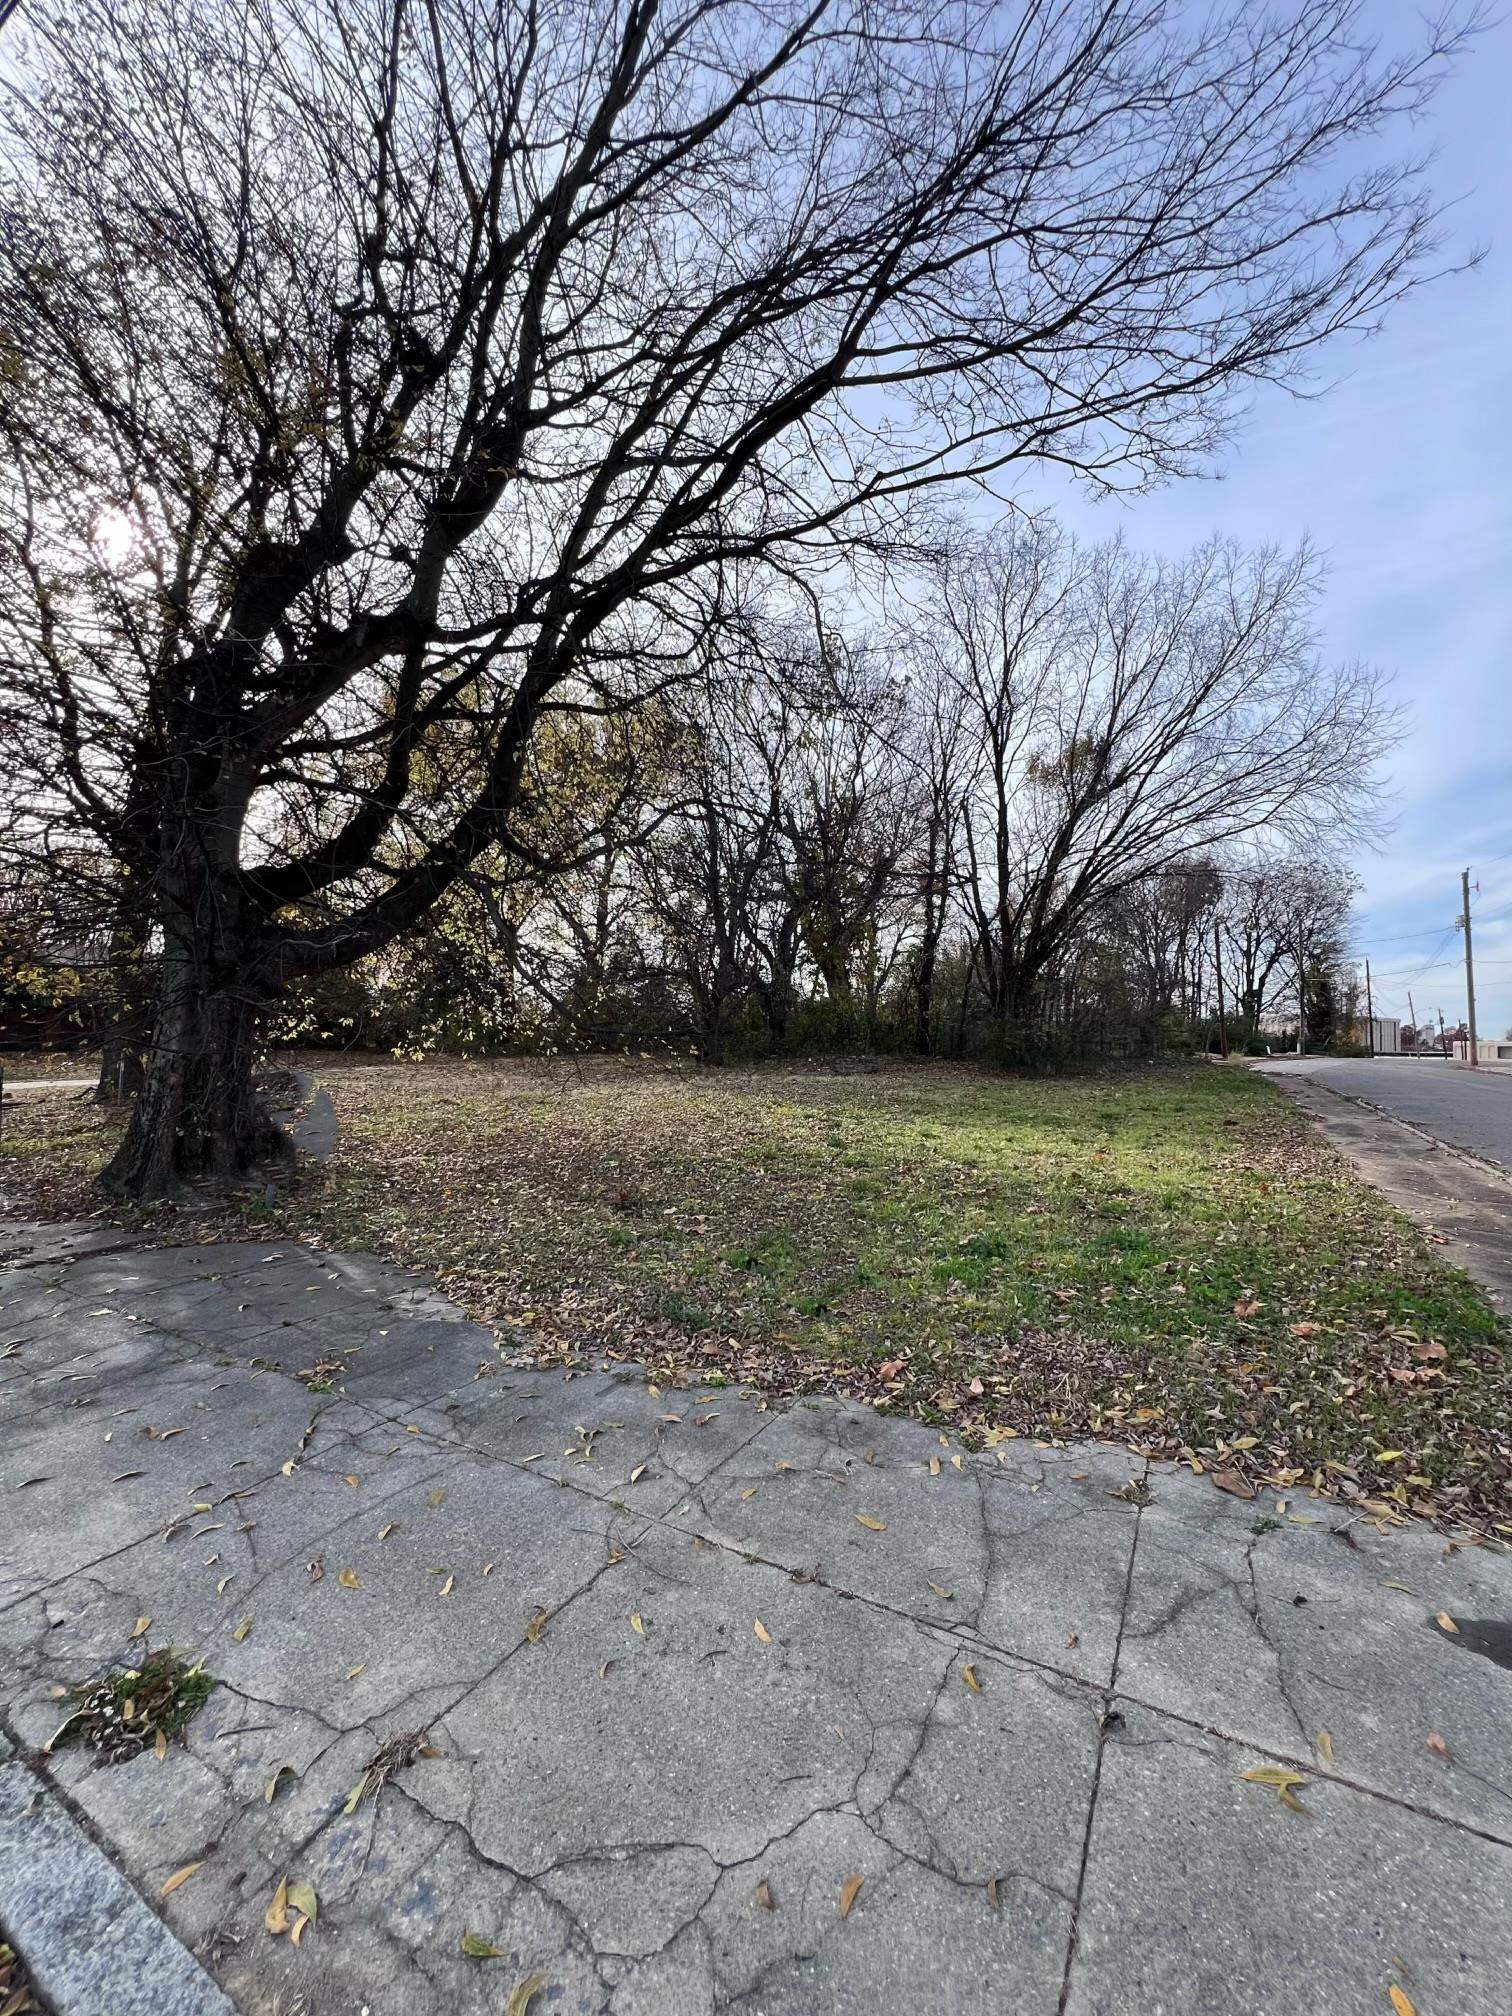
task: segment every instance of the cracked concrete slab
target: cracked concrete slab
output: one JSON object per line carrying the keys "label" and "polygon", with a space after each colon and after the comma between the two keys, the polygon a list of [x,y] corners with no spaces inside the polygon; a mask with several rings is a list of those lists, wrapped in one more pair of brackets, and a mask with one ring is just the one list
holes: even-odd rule
{"label": "cracked concrete slab", "polygon": [[[410,1274],[289,1243],[73,1253],[66,1240],[0,1282],[0,1737],[32,1784],[63,1798],[118,1861],[170,1962],[193,1953],[243,2016],[401,2006],[408,2016],[494,2016],[517,1980],[543,1973],[549,2010],[599,2016],[848,2011],[1260,2010],[1277,1980],[1305,2007],[1382,2008],[1388,1944],[1421,2009],[1491,2010],[1506,1935],[1480,1922],[1507,1871],[1511,1679],[1496,1626],[1512,1614],[1512,1560],[1420,1529],[1384,1536],[1311,1498],[1238,1504],[1199,1479],[1104,1446],[963,1448],[946,1433],[833,1399],[774,1405],[714,1383],[654,1391],[635,1367],[531,1369]],[[105,1768],[77,1744],[46,1750],[77,1687],[163,1643],[204,1661],[219,1684],[178,1744]],[[263,1922],[281,1877],[311,1882],[321,1909],[296,1946]],[[1236,1772],[1277,1759],[1310,1778],[1307,1820]],[[34,1937],[24,1884],[8,1892],[4,1930],[23,1954]],[[407,1760],[376,1790],[368,1771],[396,1738]],[[106,1940],[91,1989],[121,2009]],[[470,1931],[499,1957],[464,1954]]]}
{"label": "cracked concrete slab", "polygon": [[1285,1808],[1274,1788],[1243,1780],[1241,1772],[1273,1763],[1269,1756],[1128,1708],[1122,1727],[1106,1743],[1068,1988],[1065,2016],[1125,2016],[1128,2011],[1223,2011],[1225,2016],[1274,2016],[1275,2010],[1308,2009],[1339,2016],[1381,2016],[1395,1984],[1425,2016],[1500,2016],[1512,1974],[1512,1920],[1505,1906],[1512,1880],[1512,1850],[1319,1776],[1299,1794],[1304,1813]]}

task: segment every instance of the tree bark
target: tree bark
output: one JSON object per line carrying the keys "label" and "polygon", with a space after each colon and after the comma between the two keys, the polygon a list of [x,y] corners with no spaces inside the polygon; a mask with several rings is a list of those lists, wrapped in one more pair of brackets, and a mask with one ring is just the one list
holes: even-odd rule
{"label": "tree bark", "polygon": [[241,1181],[259,1158],[277,1148],[281,1138],[256,1090],[254,1079],[260,999],[238,976],[218,973],[192,948],[179,946],[165,956],[147,1056],[127,1131],[102,1179],[109,1188],[137,1200],[172,1193],[187,1179],[204,1178],[222,1184]]}

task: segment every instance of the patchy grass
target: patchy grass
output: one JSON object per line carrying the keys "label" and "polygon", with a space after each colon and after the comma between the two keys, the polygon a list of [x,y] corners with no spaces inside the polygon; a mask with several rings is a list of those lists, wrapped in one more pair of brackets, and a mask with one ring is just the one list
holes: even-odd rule
{"label": "patchy grass", "polygon": [[162,1756],[170,1739],[178,1736],[215,1689],[216,1680],[199,1665],[190,1665],[166,1646],[149,1654],[139,1668],[117,1668],[73,1691],[75,1705],[47,1747],[52,1749],[78,1742],[94,1750],[104,1763],[121,1763],[154,1746]]}
{"label": "patchy grass", "polygon": [[[1193,1065],[1042,1080],[945,1065],[709,1072],[672,1065],[430,1062],[402,1067],[315,1061],[343,1123],[336,1156],[279,1206],[164,1223],[176,1237],[284,1231],[426,1267],[475,1314],[502,1324],[549,1358],[597,1348],[791,1389],[845,1389],[973,1434],[1106,1435],[1219,1472],[1237,1489],[1258,1478],[1312,1483],[1381,1508],[1506,1519],[1512,1470],[1512,1341],[1477,1289],[1452,1269],[1257,1075]],[[11,1152],[44,1205],[66,1209],[109,1145],[111,1117],[58,1099],[9,1118]]]}

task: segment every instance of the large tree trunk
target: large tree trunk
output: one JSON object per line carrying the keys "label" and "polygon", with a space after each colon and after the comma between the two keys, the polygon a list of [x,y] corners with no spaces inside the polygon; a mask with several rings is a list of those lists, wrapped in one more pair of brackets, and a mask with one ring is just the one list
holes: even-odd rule
{"label": "large tree trunk", "polygon": [[259,1000],[246,984],[211,972],[204,960],[182,946],[166,954],[142,1081],[125,1136],[102,1179],[109,1187],[132,1199],[169,1194],[186,1179],[205,1178],[219,1184],[243,1180],[255,1163],[279,1144],[279,1135],[254,1087]]}

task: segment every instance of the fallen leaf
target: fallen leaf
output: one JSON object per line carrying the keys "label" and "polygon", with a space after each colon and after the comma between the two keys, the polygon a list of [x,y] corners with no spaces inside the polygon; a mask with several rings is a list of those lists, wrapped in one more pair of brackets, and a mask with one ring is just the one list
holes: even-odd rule
{"label": "fallen leaf", "polygon": [[390,1522],[380,1529],[376,1537],[380,1542],[386,1540],[397,1528],[397,1522]]}
{"label": "fallen leaf", "polygon": [[932,1455],[929,1460],[928,1468],[931,1476],[938,1478],[941,1473],[941,1464],[938,1456]]}
{"label": "fallen leaf", "polygon": [[369,1773],[365,1770],[355,1784],[344,1803],[343,1814],[349,1816],[356,1811],[368,1788]]}
{"label": "fallen leaf", "polygon": [[1000,1910],[999,1877],[994,1876],[989,1878],[985,1886],[987,1898],[991,1909],[995,1912]]}
{"label": "fallen leaf", "polygon": [[165,1733],[160,1727],[156,1733],[154,1744],[154,1750],[157,1761],[162,1762],[166,1761],[168,1753],[168,1741]]}
{"label": "fallen leaf", "polygon": [[1444,1632],[1454,1635],[1459,1635],[1459,1627],[1452,1617],[1445,1611],[1441,1610],[1435,1614],[1435,1621]]}
{"label": "fallen leaf", "polygon": [[1446,1762],[1452,1760],[1452,1754],[1444,1738],[1437,1732],[1431,1732],[1426,1739],[1427,1747]]}
{"label": "fallen leaf", "polygon": [[647,1465],[643,1463],[633,1468],[629,1474],[629,1483],[633,1484],[646,1472]]}
{"label": "fallen leaf", "polygon": [[886,1523],[868,1515],[856,1515],[856,1521],[869,1531],[881,1532],[886,1530]]}
{"label": "fallen leaf", "polygon": [[1284,1767],[1268,1765],[1245,1770],[1239,1774],[1242,1780],[1282,1789],[1297,1787],[1306,1784],[1305,1777]]}
{"label": "fallen leaf", "polygon": [[349,1566],[341,1570],[337,1578],[341,1587],[350,1590],[357,1590],[360,1586],[359,1579],[354,1569]]}
{"label": "fallen leaf", "polygon": [[455,1585],[455,1575],[448,1573],[439,1591],[440,1596],[447,1597],[453,1592]]}
{"label": "fallen leaf", "polygon": [[1229,1469],[1224,1469],[1211,1472],[1211,1480],[1216,1487],[1229,1494],[1247,1500],[1252,1500],[1257,1496],[1256,1489],[1239,1472]]}
{"label": "fallen leaf", "polygon": [[427,1502],[431,1509],[438,1509],[444,1502],[446,1495],[445,1488],[438,1488],[430,1493]]}
{"label": "fallen leaf", "polygon": [[544,1628],[551,1614],[546,1608],[539,1608],[525,1624],[525,1641],[533,1645],[539,1643]]}
{"label": "fallen leaf", "polygon": [[640,1613],[632,1613],[630,1620],[632,1628],[637,1634],[643,1637],[647,1634],[644,1621]]}
{"label": "fallen leaf", "polygon": [[864,1877],[860,1875],[852,1875],[846,1879],[840,1891],[838,1907],[838,1915],[843,1919],[848,1916],[863,1886]]}
{"label": "fallen leaf", "polygon": [[770,1634],[761,1620],[757,1618],[754,1622],[754,1634],[761,1643],[768,1644],[772,1642]]}
{"label": "fallen leaf", "polygon": [[365,1668],[365,1661],[356,1665],[347,1671],[345,1678],[347,1682],[351,1682],[361,1675]]}
{"label": "fallen leaf", "polygon": [[297,1779],[298,1773],[292,1765],[281,1762],[276,1768],[265,1789],[264,1798],[266,1804],[272,1804],[284,1779]]}
{"label": "fallen leaf", "polygon": [[928,1586],[934,1595],[942,1600],[948,1601],[953,1600],[953,1592],[930,1580]]}
{"label": "fallen leaf", "polygon": [[983,1687],[973,1664],[969,1663],[963,1667],[962,1675],[963,1681],[969,1690],[979,1694],[983,1692]]}
{"label": "fallen leaf", "polygon": [[249,1615],[236,1626],[232,1633],[233,1640],[239,1643],[244,1641],[251,1630],[254,1620],[253,1616]]}
{"label": "fallen leaf", "polygon": [[166,1898],[179,1888],[200,1868],[205,1865],[202,1859],[182,1866],[178,1869],[164,1882],[159,1893],[161,1898]]}
{"label": "fallen leaf", "polygon": [[148,1616],[139,1616],[129,1636],[133,1640],[142,1638],[148,1633],[152,1619]]}
{"label": "fallen leaf", "polygon": [[1319,1755],[1328,1766],[1332,1767],[1335,1763],[1332,1737],[1329,1731],[1319,1731],[1315,1745]]}
{"label": "fallen leaf", "polygon": [[764,1879],[756,1885],[755,1895],[758,1906],[765,1911],[770,1912],[776,1911],[775,1900],[768,1882]]}
{"label": "fallen leaf", "polygon": [[296,1916],[290,1930],[291,1945],[298,1947],[303,1933],[307,1926],[311,1922],[308,1916],[302,1913]]}
{"label": "fallen leaf", "polygon": [[354,1488],[358,1486],[360,1482],[360,1478],[355,1474],[346,1474],[345,1481],[348,1486]]}
{"label": "fallen leaf", "polygon": [[480,1935],[470,1930],[464,1930],[461,1939],[461,1951],[467,1957],[478,1959],[492,1959],[506,1956],[506,1951],[494,1945]]}
{"label": "fallen leaf", "polygon": [[505,2006],[504,2016],[526,2016],[530,2002],[547,1981],[544,1973],[537,1972],[521,1980],[512,1991]]}
{"label": "fallen leaf", "polygon": [[1288,1325],[1290,1334],[1300,1337],[1307,1337],[1319,1334],[1323,1326],[1314,1322],[1304,1321]]}
{"label": "fallen leaf", "polygon": [[318,1917],[318,1906],[315,1892],[308,1881],[302,1879],[289,1884],[287,1898],[289,1908],[300,1913],[313,1924]]}
{"label": "fallen leaf", "polygon": [[1416,2006],[1408,1995],[1399,1986],[1392,1984],[1389,1988],[1389,1996],[1395,2016],[1417,2016]]}
{"label": "fallen leaf", "polygon": [[288,1880],[284,1878],[279,1882],[272,1901],[265,1915],[265,1926],[275,1937],[287,1931],[289,1922],[287,1909],[288,1891]]}

